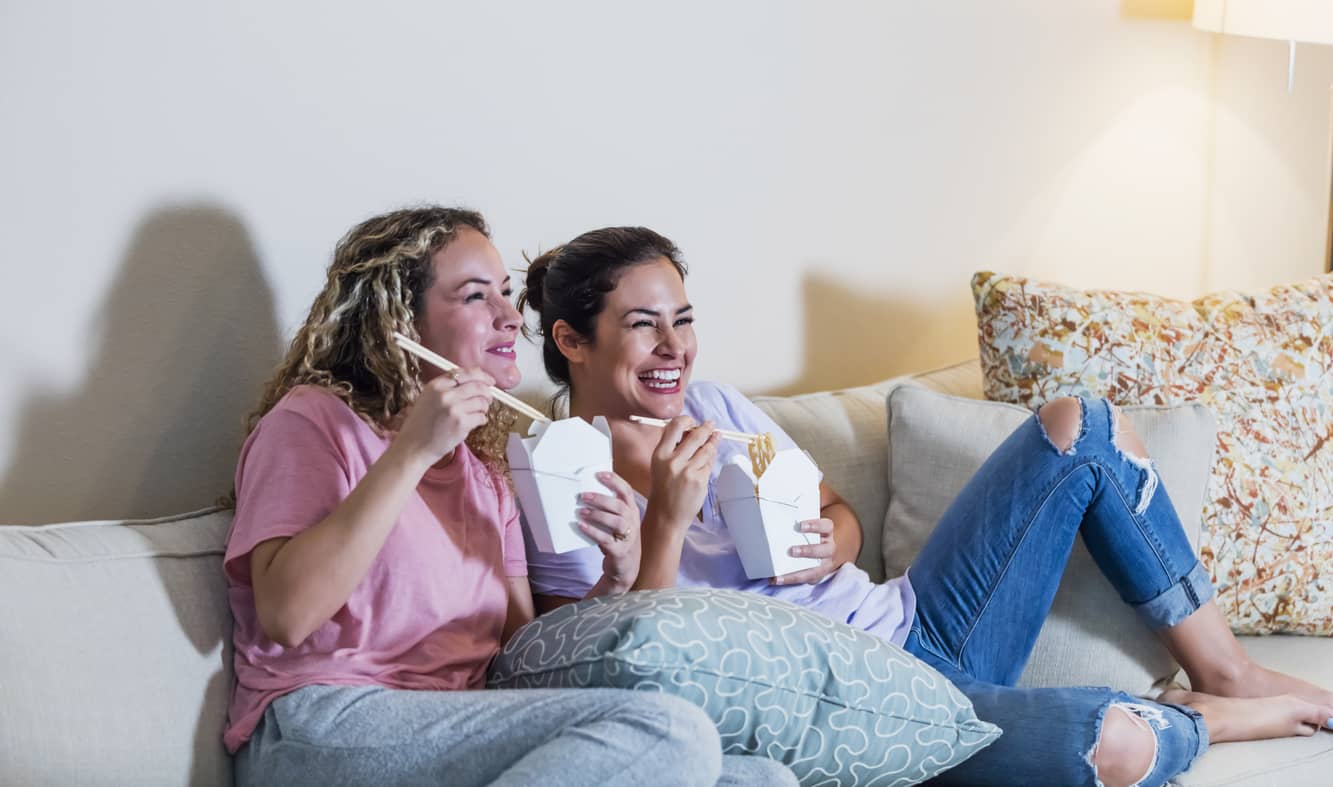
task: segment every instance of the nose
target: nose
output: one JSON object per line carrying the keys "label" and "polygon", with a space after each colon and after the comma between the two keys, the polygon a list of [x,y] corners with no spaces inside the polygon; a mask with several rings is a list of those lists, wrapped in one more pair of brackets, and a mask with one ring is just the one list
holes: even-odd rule
{"label": "nose", "polygon": [[507,298],[503,298],[495,316],[494,325],[497,330],[508,332],[516,332],[522,325],[522,315]]}
{"label": "nose", "polygon": [[684,343],[674,327],[668,326],[665,329],[661,340],[656,349],[656,354],[664,358],[674,359],[676,357],[683,354],[684,348]]}

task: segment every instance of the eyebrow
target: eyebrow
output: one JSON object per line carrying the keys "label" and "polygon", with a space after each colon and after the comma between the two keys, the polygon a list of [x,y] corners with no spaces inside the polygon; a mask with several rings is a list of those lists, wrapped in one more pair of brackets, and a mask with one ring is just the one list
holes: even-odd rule
{"label": "eyebrow", "polygon": [[[486,287],[492,283],[489,279],[475,277],[464,280],[454,289],[456,291],[470,284],[478,284]],[[512,277],[510,276],[506,276],[501,283],[501,285],[511,283]]]}
{"label": "eyebrow", "polygon": [[[660,317],[661,313],[655,310],[643,308],[633,308],[626,311],[622,317],[627,317],[632,314],[639,313],[654,317]],[[679,315],[693,310],[693,306],[688,304],[676,310],[675,314]]]}

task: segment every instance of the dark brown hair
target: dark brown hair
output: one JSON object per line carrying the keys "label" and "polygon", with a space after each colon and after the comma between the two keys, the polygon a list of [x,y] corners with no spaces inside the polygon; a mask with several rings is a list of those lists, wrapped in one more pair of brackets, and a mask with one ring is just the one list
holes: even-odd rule
{"label": "dark brown hair", "polygon": [[596,318],[604,308],[606,295],[615,289],[621,274],[629,267],[666,258],[684,279],[687,269],[678,247],[670,240],[654,231],[643,227],[609,227],[587,232],[532,259],[526,274],[525,287],[518,297],[518,308],[530,307],[538,315],[544,365],[548,376],[565,391],[570,384],[569,364],[550,334],[557,320],[565,320],[578,335],[591,340]]}

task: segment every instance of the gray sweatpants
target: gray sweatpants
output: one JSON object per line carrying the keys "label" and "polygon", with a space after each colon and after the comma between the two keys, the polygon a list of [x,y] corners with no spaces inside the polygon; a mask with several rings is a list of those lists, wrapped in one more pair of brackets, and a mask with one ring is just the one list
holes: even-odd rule
{"label": "gray sweatpants", "polygon": [[716,785],[797,785],[793,773],[781,763],[758,757],[723,756],[714,723],[697,707],[683,700],[659,693],[609,689],[438,691],[405,691],[369,686],[346,687],[317,685],[305,687],[275,700],[235,760],[236,787],[376,785],[505,785],[661,785],[665,787],[712,787]]}

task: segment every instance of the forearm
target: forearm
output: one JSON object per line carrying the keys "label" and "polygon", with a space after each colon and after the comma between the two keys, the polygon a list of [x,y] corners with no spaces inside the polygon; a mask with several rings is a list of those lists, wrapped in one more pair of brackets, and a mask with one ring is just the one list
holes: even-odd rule
{"label": "forearm", "polygon": [[821,516],[833,521],[834,564],[839,565],[849,562],[855,562],[859,554],[862,543],[862,533],[859,521],[850,507],[843,500],[838,500],[822,507]]}
{"label": "forearm", "polygon": [[686,528],[673,526],[662,521],[650,505],[644,517],[642,529],[642,553],[638,577],[632,586],[633,590],[670,588],[676,585]]}
{"label": "forearm", "polygon": [[624,593],[630,590],[634,587],[633,583],[628,583],[616,578],[608,576],[604,573],[597,583],[585,594],[584,599],[589,599],[607,595],[616,595]]}
{"label": "forearm", "polygon": [[288,645],[299,643],[340,609],[366,575],[428,465],[425,460],[395,443],[379,458],[344,501],[324,519],[283,543],[266,566],[258,566],[254,576],[257,610],[264,628],[275,640]]}
{"label": "forearm", "polygon": [[501,646],[507,644],[515,632],[535,617],[534,602],[527,576],[506,577],[508,592],[508,604],[506,617],[501,636]]}

